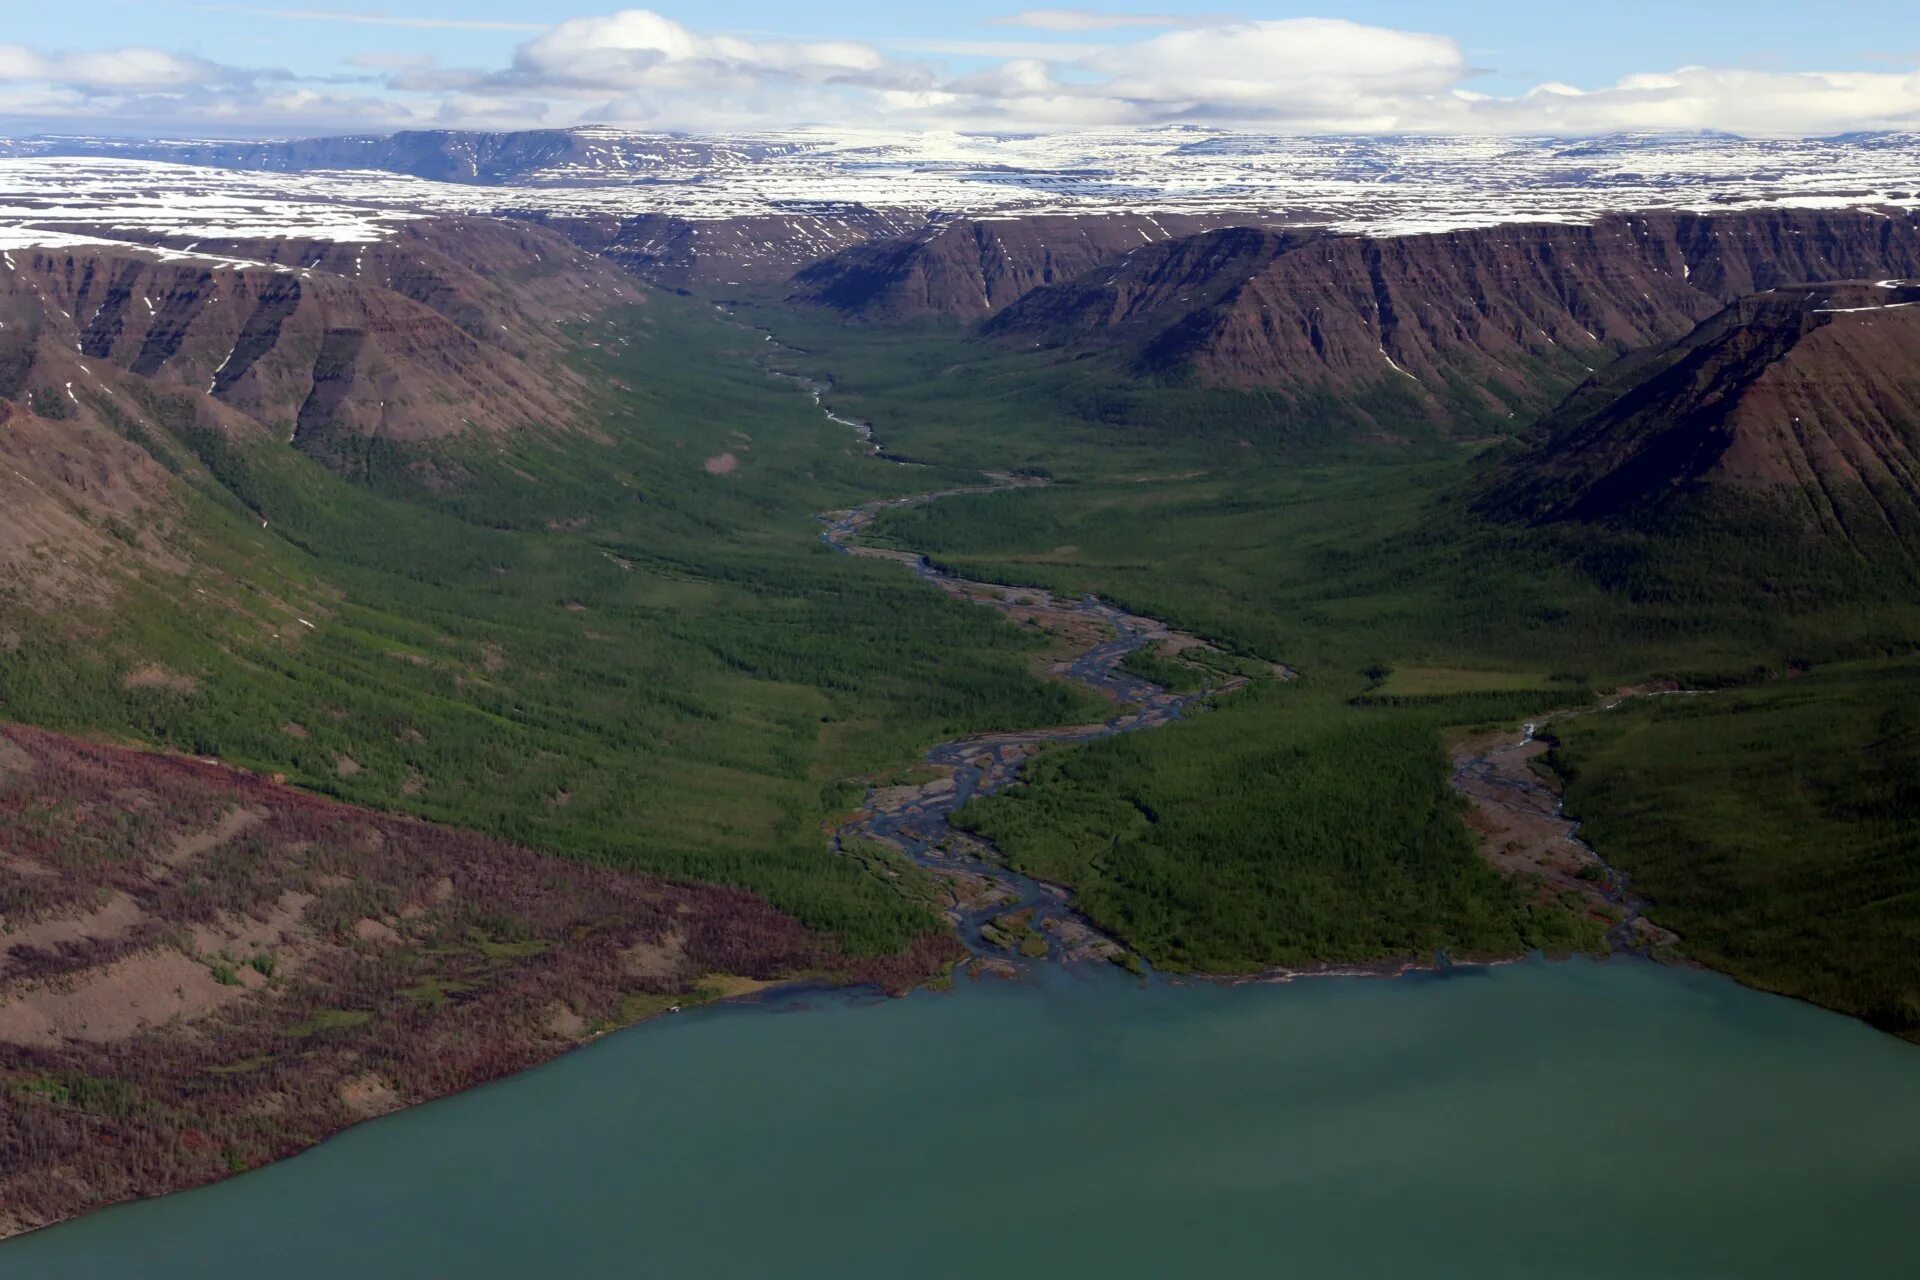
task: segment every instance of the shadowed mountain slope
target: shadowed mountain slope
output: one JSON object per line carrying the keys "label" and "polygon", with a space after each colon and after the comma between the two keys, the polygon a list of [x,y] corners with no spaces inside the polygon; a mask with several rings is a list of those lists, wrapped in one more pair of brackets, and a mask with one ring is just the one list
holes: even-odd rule
{"label": "shadowed mountain slope", "polygon": [[791,301],[832,308],[857,319],[890,321],[931,318],[973,321],[996,313],[1036,288],[1068,282],[1133,250],[1219,225],[1226,216],[1116,214],[955,220],[917,234],[861,244],[815,263],[794,276]]}
{"label": "shadowed mountain slope", "polygon": [[1920,532],[1920,286],[1888,282],[1793,287],[1741,299],[1676,342],[1630,357],[1583,387],[1543,423],[1526,452],[1490,476],[1482,503],[1490,511],[1534,521],[1603,520],[1655,511],[1714,487],[1785,498],[1810,526],[1853,537],[1862,519],[1907,542]]}
{"label": "shadowed mountain slope", "polygon": [[1026,346],[1120,353],[1136,372],[1230,388],[1271,390],[1301,403],[1318,394],[1356,400],[1387,390],[1405,418],[1454,424],[1462,417],[1495,426],[1541,414],[1583,378],[1627,352],[1676,339],[1740,296],[1801,281],[1920,275],[1920,220],[1909,213],[1771,211],[1718,217],[1668,213],[1611,217],[1586,225],[1540,224],[1389,238],[1236,228],[1148,245],[1068,283],[1036,289],[987,323],[988,334]]}

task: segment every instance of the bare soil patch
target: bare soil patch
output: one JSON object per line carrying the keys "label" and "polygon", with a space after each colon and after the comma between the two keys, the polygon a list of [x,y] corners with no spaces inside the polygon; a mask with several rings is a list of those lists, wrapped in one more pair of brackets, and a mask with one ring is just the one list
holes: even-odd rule
{"label": "bare soil patch", "polygon": [[702,464],[703,470],[709,475],[725,475],[737,472],[739,465],[739,460],[736,454],[730,451],[708,457]]}
{"label": "bare soil patch", "polygon": [[671,931],[652,941],[634,944],[622,952],[623,970],[631,976],[646,979],[668,978],[685,972],[687,960],[685,935],[677,931]]}
{"label": "bare soil patch", "polygon": [[[143,919],[143,911],[139,904],[124,892],[112,891],[103,905],[75,916],[40,920],[15,927],[8,927],[12,923],[0,918],[0,975],[4,975],[8,967],[7,953],[16,947],[54,950],[65,944],[95,942],[123,936]],[[55,874],[43,868],[41,874]]]}
{"label": "bare soil patch", "polygon": [[219,983],[210,969],[177,950],[161,949],[145,952],[76,978],[56,979],[11,991],[0,1000],[0,1042],[38,1046],[56,1046],[67,1040],[98,1042],[121,1040],[174,1019],[188,1020],[201,1016],[243,995],[243,988]]}
{"label": "bare soil patch", "polygon": [[587,1033],[588,1027],[585,1019],[577,1012],[568,1006],[556,1004],[549,1015],[547,1027],[550,1034],[569,1041],[577,1041]]}
{"label": "bare soil patch", "polygon": [[376,1073],[368,1072],[350,1078],[341,1082],[338,1093],[342,1102],[356,1117],[369,1118],[388,1113],[403,1105],[399,1094],[391,1083]]}
{"label": "bare soil patch", "polygon": [[131,670],[122,678],[122,686],[127,689],[159,689],[183,695],[192,695],[198,691],[198,682],[193,677],[172,671],[162,665],[150,663]]}
{"label": "bare soil patch", "polygon": [[364,917],[354,923],[352,934],[357,940],[380,946],[393,946],[402,943],[402,937],[395,929],[387,924],[369,917]]}

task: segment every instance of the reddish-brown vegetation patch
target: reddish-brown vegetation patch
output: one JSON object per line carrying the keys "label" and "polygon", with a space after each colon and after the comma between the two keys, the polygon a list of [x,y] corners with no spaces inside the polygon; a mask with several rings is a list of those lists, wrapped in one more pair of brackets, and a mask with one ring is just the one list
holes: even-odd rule
{"label": "reddish-brown vegetation patch", "polygon": [[20,1231],[111,1202],[200,1184],[292,1153],[355,1121],[522,1069],[590,1036],[667,1008],[817,971],[900,987],[927,977],[959,954],[951,937],[931,934],[906,954],[856,962],[756,896],[723,887],[677,884],[563,860],[475,834],[353,808],[220,765],[87,743],[27,728],[0,730],[0,1222]]}

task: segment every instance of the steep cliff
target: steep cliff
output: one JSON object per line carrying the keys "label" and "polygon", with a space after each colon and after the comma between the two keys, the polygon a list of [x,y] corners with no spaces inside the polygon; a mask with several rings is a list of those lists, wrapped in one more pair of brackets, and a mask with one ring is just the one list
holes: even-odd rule
{"label": "steep cliff", "polygon": [[0,377],[0,397],[14,398],[53,376],[41,368],[51,348],[138,375],[161,389],[209,396],[285,439],[326,457],[350,437],[421,441],[462,433],[564,426],[580,413],[587,388],[556,359],[565,344],[561,326],[639,296],[631,280],[551,233],[525,225],[466,219],[411,222],[388,240],[371,243],[286,240],[197,244],[193,253],[86,245],[12,249],[0,278],[0,311],[11,318],[0,338],[11,354]]}
{"label": "steep cliff", "polygon": [[855,319],[886,320],[937,318],[971,321],[995,314],[1036,288],[1067,282],[1142,246],[1186,236],[1221,222],[1224,218],[1189,215],[1110,214],[1102,215],[958,219],[912,234],[862,243],[819,261],[795,275],[790,301],[836,309]]}
{"label": "steep cliff", "polygon": [[1586,225],[1539,224],[1388,238],[1234,228],[1141,247],[1070,282],[1035,290],[988,322],[986,332],[1020,345],[1120,352],[1138,373],[1194,379],[1204,385],[1356,397],[1389,386],[1412,411],[1438,421],[1528,419],[1542,412],[1584,377],[1627,352],[1677,338],[1742,295],[1797,282],[1920,275],[1920,219],[1911,213],[1775,211],[1719,216],[1667,213],[1611,217]]}
{"label": "steep cliff", "polygon": [[[87,595],[105,589],[112,563],[178,568],[178,550],[166,546],[190,461],[177,445],[183,431],[289,443],[342,473],[357,474],[374,442],[416,447],[460,437],[586,427],[594,394],[563,358],[571,342],[563,326],[640,296],[632,279],[549,232],[520,224],[457,219],[409,222],[385,241],[335,242],[290,239],[152,248],[58,237],[51,247],[10,247],[0,258],[0,592],[17,583],[43,595]],[[422,482],[445,484],[458,468],[422,471]]]}
{"label": "steep cliff", "polygon": [[1523,452],[1487,477],[1479,505],[1491,514],[1534,521],[1645,521],[1718,487],[1768,497],[1796,514],[1807,527],[1855,538],[1863,520],[1901,541],[1920,545],[1920,287],[1888,281],[1784,289],[1739,300],[1676,342],[1631,357],[1581,388],[1537,429]]}

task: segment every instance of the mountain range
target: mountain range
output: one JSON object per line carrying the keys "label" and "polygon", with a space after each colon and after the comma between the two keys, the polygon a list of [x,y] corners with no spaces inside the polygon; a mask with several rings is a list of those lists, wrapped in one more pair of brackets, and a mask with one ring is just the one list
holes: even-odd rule
{"label": "mountain range", "polygon": [[1175,214],[1208,226],[1252,223],[1391,235],[1527,222],[1586,223],[1609,213],[1663,209],[1721,212],[1768,207],[1839,209],[1920,205],[1920,133],[1889,132],[1808,139],[1747,139],[1725,135],[1618,134],[1592,138],[1300,137],[1180,126],[1046,135],[795,131],[694,137],[599,128],[501,133],[432,131],[265,142],[67,137],[0,138],[0,223],[69,228],[88,204],[112,207],[118,226],[150,224],[156,213],[141,194],[161,190],[272,203],[263,220],[298,221],[289,203],[545,219],[673,287],[776,282],[822,257],[872,240],[929,233],[954,220],[1113,215],[1153,224]]}
{"label": "mountain range", "polygon": [[[1166,972],[1373,972],[1633,937],[1919,1036],[1911,824],[1920,592],[1920,138],[1277,139],[1184,128],[1064,137],[415,133],[283,142],[0,139],[0,711],[0,784],[1,1084],[0,1237],[105,1202],[226,1177],[378,1112],[485,1081],[645,1017],[795,979],[907,987],[956,972],[961,935],[1010,940],[976,975],[1111,934]],[[1591,848],[1535,766],[1554,735],[1690,727],[1726,737],[1619,755],[1655,775],[1710,756],[1730,769],[1669,793],[1554,748]],[[1805,675],[1807,718],[1764,719],[1733,696],[1625,704],[1635,691],[1757,684],[1783,668]],[[1460,780],[1480,767],[1541,828],[1461,821]],[[1892,661],[1898,679],[1835,689],[1819,667]],[[1601,861],[1627,829],[1654,851],[1636,866]],[[936,835],[951,803],[989,818]],[[1034,914],[1056,892],[1087,920]]]}
{"label": "mountain range", "polygon": [[1738,297],[1795,282],[1920,275],[1920,218],[1906,213],[1773,211],[1725,215],[1631,214],[1577,226],[1538,224],[1387,238],[1268,228],[1231,228],[1135,248],[1108,267],[1030,292],[992,318],[983,332],[1007,342],[1077,354],[1093,349],[1120,353],[1136,374],[1190,379],[1202,385],[1271,390],[1300,399],[1326,392],[1356,400],[1374,388],[1392,388],[1402,415],[1461,425],[1530,420],[1594,370],[1631,351],[1677,338]]}

